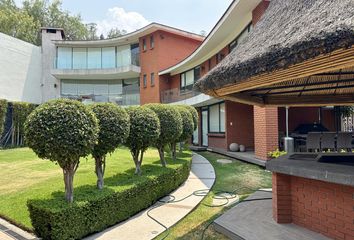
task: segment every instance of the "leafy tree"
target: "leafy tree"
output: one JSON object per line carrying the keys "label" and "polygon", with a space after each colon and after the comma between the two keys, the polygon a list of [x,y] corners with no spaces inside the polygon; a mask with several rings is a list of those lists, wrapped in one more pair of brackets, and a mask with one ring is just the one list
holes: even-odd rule
{"label": "leafy tree", "polygon": [[9,35],[37,45],[41,45],[41,39],[38,31],[40,27],[59,27],[64,29],[67,39],[72,40],[91,39],[92,35],[88,30],[82,20],[80,15],[73,15],[69,12],[62,9],[62,2],[59,0],[55,0],[50,2],[45,0],[24,0],[22,9],[17,7],[13,0],[0,0],[0,31]]}
{"label": "leafy tree", "polygon": [[0,32],[4,33],[28,42],[35,43],[38,35],[38,30],[40,26],[34,19],[34,18],[25,11],[17,8],[13,0],[0,0]]}
{"label": "leafy tree", "polygon": [[196,130],[198,125],[199,119],[198,113],[196,109],[192,106],[188,105],[178,105],[185,108],[191,113],[193,120],[194,125],[193,129]]}
{"label": "leafy tree", "polygon": [[174,142],[179,139],[182,133],[182,119],[180,114],[176,108],[170,105],[158,104],[148,104],[143,106],[150,108],[157,114],[160,122],[160,135],[156,142],[155,141],[155,146],[158,150],[162,166],[166,166],[166,163],[164,155],[164,150],[166,145]]}
{"label": "leafy tree", "polygon": [[75,173],[79,166],[80,158],[89,155],[92,151],[97,141],[98,133],[98,121],[93,112],[88,109],[85,105],[77,101],[64,99],[50,101],[38,107],[30,114],[25,123],[25,140],[29,147],[36,153],[38,157],[52,161],[59,165],[63,170],[65,189],[65,197],[68,202],[73,202],[73,181]]}
{"label": "leafy tree", "polygon": [[146,107],[138,106],[140,107],[130,107],[126,109],[130,117],[130,133],[128,138],[126,142],[126,146],[130,149],[135,165],[136,169],[135,174],[141,175],[141,166],[143,159],[143,155],[149,146],[153,145],[159,137],[160,133],[160,123],[158,117],[155,112],[150,109]]}
{"label": "leafy tree", "polygon": [[91,106],[92,110],[97,118],[99,123],[99,128],[98,141],[93,150],[92,154],[95,160],[95,172],[97,176],[97,188],[102,190],[104,183],[103,177],[105,172],[106,162],[106,155],[113,152],[120,144],[124,143],[129,135],[130,125],[130,121],[129,116],[123,108],[116,105],[112,103],[99,103]]}
{"label": "leafy tree", "polygon": [[107,35],[107,38],[114,38],[127,34],[127,31],[125,30],[121,30],[117,28],[112,28],[114,29],[111,29]]}
{"label": "leafy tree", "polygon": [[174,106],[179,112],[182,118],[182,133],[178,139],[171,144],[172,156],[172,157],[175,161],[176,157],[176,146],[178,142],[183,142],[190,138],[192,136],[194,128],[193,118],[192,115],[189,110],[188,111],[185,107],[178,105],[179,106]]}

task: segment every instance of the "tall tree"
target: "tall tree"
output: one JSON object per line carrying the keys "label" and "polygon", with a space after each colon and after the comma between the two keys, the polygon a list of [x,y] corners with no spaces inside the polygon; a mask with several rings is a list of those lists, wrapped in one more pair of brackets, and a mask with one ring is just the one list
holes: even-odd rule
{"label": "tall tree", "polygon": [[80,15],[73,15],[69,12],[62,9],[62,2],[59,0],[55,0],[51,2],[44,0],[24,0],[21,8],[17,7],[13,0],[0,0],[0,31],[4,33],[37,45],[41,45],[41,40],[39,34],[39,27],[59,27],[64,29],[67,39],[72,40],[92,39],[92,33],[89,32],[82,20]]}
{"label": "tall tree", "polygon": [[13,0],[0,0],[0,32],[1,32],[28,42],[35,43],[36,41],[38,29],[40,25],[35,22],[33,18],[27,12],[20,9],[16,7],[16,5]]}
{"label": "tall tree", "polygon": [[113,28],[108,32],[107,37],[108,38],[114,38],[127,34],[127,31],[123,29],[124,30],[121,30],[117,28]]}

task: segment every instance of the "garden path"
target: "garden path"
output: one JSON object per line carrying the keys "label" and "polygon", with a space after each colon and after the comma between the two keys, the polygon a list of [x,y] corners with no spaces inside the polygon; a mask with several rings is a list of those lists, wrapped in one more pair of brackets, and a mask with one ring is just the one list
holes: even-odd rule
{"label": "garden path", "polygon": [[[96,234],[89,236],[84,240],[119,240],[117,239],[133,240],[137,239],[142,240],[148,240],[152,239],[166,230],[162,225],[163,225],[169,228],[178,222],[194,209],[202,201],[205,196],[204,193],[208,193],[210,189],[213,185],[215,180],[215,172],[213,166],[203,157],[197,154],[193,154],[191,171],[189,177],[185,183],[181,185],[178,189],[171,193],[175,200],[182,200],[171,203],[163,203],[159,202],[147,209],[139,213],[125,221]],[[196,190],[204,189],[203,193],[198,196],[193,194]],[[164,200],[169,200],[167,196]],[[158,220],[161,224],[157,224]],[[148,214],[152,217],[151,219]],[[152,218],[156,220],[155,222]]]}

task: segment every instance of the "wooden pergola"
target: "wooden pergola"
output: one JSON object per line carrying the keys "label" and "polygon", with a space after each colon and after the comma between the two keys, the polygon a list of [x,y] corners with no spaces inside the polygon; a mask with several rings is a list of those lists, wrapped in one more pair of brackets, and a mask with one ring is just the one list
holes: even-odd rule
{"label": "wooden pergola", "polygon": [[258,106],[329,106],[350,105],[354,104],[354,47],[337,50],[329,54],[322,55],[292,66],[286,69],[274,71],[270,73],[258,75],[225,86],[221,88],[208,91],[208,94],[220,98]]}

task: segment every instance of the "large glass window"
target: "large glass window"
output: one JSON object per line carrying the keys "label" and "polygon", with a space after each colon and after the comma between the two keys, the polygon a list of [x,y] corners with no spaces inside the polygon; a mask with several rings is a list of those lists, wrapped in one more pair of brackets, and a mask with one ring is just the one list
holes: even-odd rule
{"label": "large glass window", "polygon": [[225,103],[221,103],[219,104],[211,105],[209,108],[209,132],[216,133],[224,133],[225,131]]}
{"label": "large glass window", "polygon": [[104,47],[106,48],[102,48],[102,68],[115,68],[116,66],[115,62],[116,56],[115,47]]}
{"label": "large glass window", "polygon": [[126,46],[121,46],[117,47],[117,67],[121,67],[130,65],[131,63],[131,52],[130,45],[124,45]]}
{"label": "large glass window", "polygon": [[88,69],[100,69],[102,67],[101,56],[101,48],[88,48],[87,57],[87,63]]}
{"label": "large glass window", "polygon": [[62,47],[58,47],[57,50],[57,68],[60,69],[71,69],[72,67],[72,48]]}
{"label": "large glass window", "polygon": [[121,105],[140,105],[140,96],[139,81],[138,77],[133,79],[119,80],[61,80],[61,96],[65,98],[69,98],[74,99],[88,103],[93,102],[112,102]]}
{"label": "large glass window", "polygon": [[85,48],[73,48],[73,69],[86,69],[87,67],[87,49]]}
{"label": "large glass window", "polygon": [[134,44],[132,45],[131,46],[131,64],[136,66],[140,66],[139,56],[140,48],[139,49],[139,44]]}

